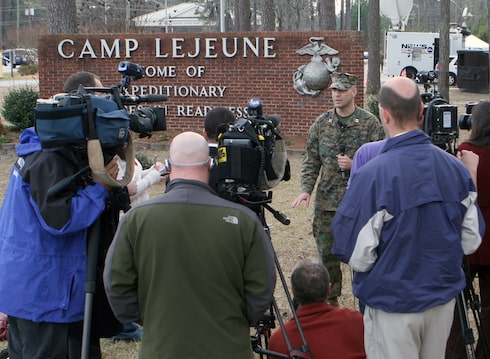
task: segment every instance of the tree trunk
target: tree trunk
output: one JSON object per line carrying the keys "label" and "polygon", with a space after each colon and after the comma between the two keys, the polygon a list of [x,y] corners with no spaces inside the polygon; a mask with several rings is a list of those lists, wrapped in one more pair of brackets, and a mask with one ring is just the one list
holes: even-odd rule
{"label": "tree trunk", "polygon": [[339,27],[341,30],[345,30],[345,17],[344,19],[345,13],[345,2],[344,0],[340,0],[340,22]]}
{"label": "tree trunk", "polygon": [[235,0],[235,21],[236,31],[251,31],[251,19],[250,0]]}
{"label": "tree trunk", "polygon": [[274,1],[272,0],[263,0],[262,9],[262,30],[265,31],[274,31],[275,29],[275,22]]}
{"label": "tree trunk", "polygon": [[319,30],[335,30],[336,28],[335,4],[335,0],[318,0],[317,6],[319,21]]}
{"label": "tree trunk", "polygon": [[73,33],[77,33],[78,28],[76,6],[76,0],[49,0],[48,5],[48,34]]}
{"label": "tree trunk", "polygon": [[449,73],[449,63],[450,47],[449,38],[450,16],[450,0],[440,0],[440,14],[441,18],[439,32],[440,30],[439,39],[439,64],[440,66],[438,80],[439,92],[440,96],[449,102],[449,83],[448,79]]}
{"label": "tree trunk", "polygon": [[[315,14],[315,6],[312,0],[310,0],[310,7],[309,5],[310,13],[310,29],[311,31],[315,30],[315,20],[314,22]],[[318,5],[317,8],[318,9],[319,9]]]}
{"label": "tree trunk", "polygon": [[380,88],[380,66],[381,62],[380,49],[380,9],[379,0],[369,0],[368,7],[368,22],[369,26],[368,37],[368,45],[367,47],[369,56],[368,63],[368,83],[366,93],[369,95],[378,95]]}
{"label": "tree trunk", "polygon": [[345,3],[345,18],[344,16],[345,25],[344,29],[347,30],[351,30],[352,28],[351,9],[351,2],[350,0],[346,0]]}

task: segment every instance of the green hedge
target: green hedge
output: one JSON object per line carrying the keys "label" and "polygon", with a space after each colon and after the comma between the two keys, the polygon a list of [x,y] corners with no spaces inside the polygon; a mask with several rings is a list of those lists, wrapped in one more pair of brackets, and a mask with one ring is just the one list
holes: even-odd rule
{"label": "green hedge", "polygon": [[36,102],[39,97],[39,93],[36,91],[26,86],[22,88],[11,90],[5,97],[3,107],[1,113],[5,120],[10,123],[13,130],[22,130],[26,128],[34,126],[34,109],[36,105]]}

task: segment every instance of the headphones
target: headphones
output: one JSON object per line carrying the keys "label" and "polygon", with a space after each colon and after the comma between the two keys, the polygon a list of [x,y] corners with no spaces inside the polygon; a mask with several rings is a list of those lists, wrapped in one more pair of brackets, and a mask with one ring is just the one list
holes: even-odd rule
{"label": "headphones", "polygon": [[191,167],[202,166],[209,163],[209,167],[210,169],[214,167],[215,163],[214,158],[210,157],[205,161],[190,163],[178,163],[174,162],[173,163],[171,159],[165,159],[164,164],[164,170],[166,174],[170,173],[172,165],[176,167]]}

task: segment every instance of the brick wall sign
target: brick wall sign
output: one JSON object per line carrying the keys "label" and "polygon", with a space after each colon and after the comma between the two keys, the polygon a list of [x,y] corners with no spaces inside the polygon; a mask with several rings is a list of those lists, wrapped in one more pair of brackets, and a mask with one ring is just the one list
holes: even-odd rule
{"label": "brick wall sign", "polygon": [[360,31],[321,31],[314,32],[177,33],[169,34],[87,34],[44,35],[39,37],[39,85],[41,98],[47,98],[62,91],[64,81],[71,74],[81,70],[93,72],[100,76],[104,86],[120,84],[122,77],[117,68],[120,62],[127,61],[144,66],[144,77],[130,82],[128,89],[130,95],[167,95],[169,100],[161,103],[140,103],[141,106],[161,105],[166,107],[167,129],[201,131],[203,117],[208,110],[217,106],[229,107],[239,118],[245,116],[248,99],[258,98],[262,101],[264,115],[279,115],[281,119],[281,130],[283,135],[304,135],[315,118],[332,106],[329,84],[329,74],[336,70],[360,75],[358,103],[363,105],[363,37]]}

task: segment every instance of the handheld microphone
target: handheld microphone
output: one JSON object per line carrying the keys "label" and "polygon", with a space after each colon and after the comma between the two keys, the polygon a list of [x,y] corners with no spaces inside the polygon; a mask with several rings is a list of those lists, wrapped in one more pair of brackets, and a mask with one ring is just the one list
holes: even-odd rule
{"label": "handheld microphone", "polygon": [[[344,146],[343,144],[339,146],[340,153],[342,156],[345,155],[345,144]],[[345,178],[345,169],[341,167],[340,170],[342,177],[343,178]]]}

